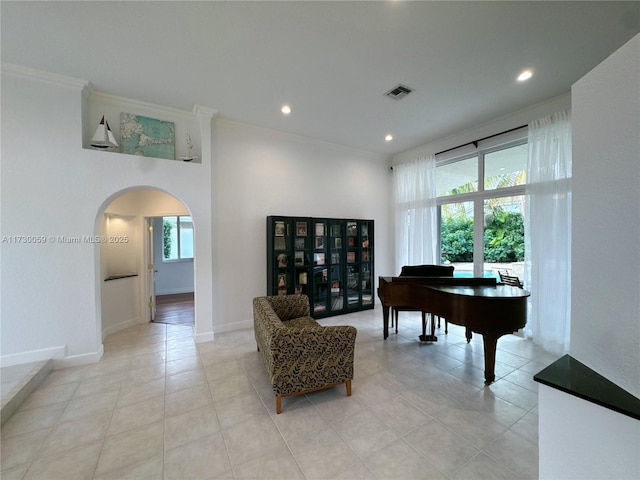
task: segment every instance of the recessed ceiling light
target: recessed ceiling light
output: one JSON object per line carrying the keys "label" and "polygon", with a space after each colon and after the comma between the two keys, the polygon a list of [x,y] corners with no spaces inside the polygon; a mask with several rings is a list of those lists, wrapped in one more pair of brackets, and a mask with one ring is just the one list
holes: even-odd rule
{"label": "recessed ceiling light", "polygon": [[393,136],[391,134],[387,134],[385,137],[385,141],[389,142],[393,140]]}
{"label": "recessed ceiling light", "polygon": [[524,70],[517,78],[518,81],[525,81],[531,78],[533,74],[534,73],[530,70]]}
{"label": "recessed ceiling light", "polygon": [[282,105],[281,112],[286,115],[287,115],[291,113],[291,107],[288,105],[284,105],[283,107]]}

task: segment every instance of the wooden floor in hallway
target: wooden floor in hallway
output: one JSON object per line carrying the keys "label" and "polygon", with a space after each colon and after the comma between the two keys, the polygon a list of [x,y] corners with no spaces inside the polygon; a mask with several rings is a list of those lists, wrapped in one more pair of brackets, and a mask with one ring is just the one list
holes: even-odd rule
{"label": "wooden floor in hallway", "polygon": [[154,322],[159,323],[194,326],[194,292],[187,293],[164,295],[160,295],[156,297],[156,314]]}

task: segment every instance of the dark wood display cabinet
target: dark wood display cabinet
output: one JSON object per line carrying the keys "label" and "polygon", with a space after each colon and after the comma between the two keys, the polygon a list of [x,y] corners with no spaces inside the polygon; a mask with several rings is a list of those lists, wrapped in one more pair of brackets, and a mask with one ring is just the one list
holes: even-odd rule
{"label": "dark wood display cabinet", "polygon": [[318,318],[374,308],[374,220],[273,216],[267,216],[267,295],[280,295],[302,293],[309,296],[312,317]]}

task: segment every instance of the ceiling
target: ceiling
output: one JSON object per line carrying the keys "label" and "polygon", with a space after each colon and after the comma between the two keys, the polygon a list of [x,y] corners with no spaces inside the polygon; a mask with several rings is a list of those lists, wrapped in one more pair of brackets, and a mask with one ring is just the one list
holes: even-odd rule
{"label": "ceiling", "polygon": [[[473,127],[569,91],[572,84],[640,31],[640,2],[589,2],[377,1],[364,2],[266,1],[54,2],[1,1],[1,61],[89,80],[99,91],[190,111],[195,104],[218,110],[220,117],[390,156]],[[400,83],[415,90],[399,101],[386,97],[385,93]],[[525,68],[533,69],[534,76],[526,82],[516,82],[516,76]],[[280,112],[281,105],[290,104],[292,111],[287,117]],[[388,133],[395,137],[390,143],[383,139]]]}

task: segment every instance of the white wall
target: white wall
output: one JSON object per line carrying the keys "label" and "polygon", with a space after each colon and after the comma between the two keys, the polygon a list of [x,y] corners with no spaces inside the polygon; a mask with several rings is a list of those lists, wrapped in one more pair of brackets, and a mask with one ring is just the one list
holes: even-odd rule
{"label": "white wall", "polygon": [[197,285],[202,293],[196,301],[196,339],[203,340],[213,338],[212,304],[211,193],[211,119],[214,111],[198,110],[203,141],[203,164],[194,164],[82,149],[82,109],[84,82],[2,64],[2,110],[1,181],[2,235],[10,238],[14,236],[38,236],[46,241],[37,244],[5,243],[1,245],[1,349],[3,365],[41,358],[53,357],[75,363],[97,360],[101,354],[101,266],[99,246],[90,243],[70,244],[55,241],[60,236],[92,236],[102,231],[102,214],[106,206],[121,193],[139,186],[151,186],[172,193],[188,206],[198,228],[196,233]]}
{"label": "white wall", "polygon": [[[636,397],[640,396],[640,214],[640,35],[634,38],[575,84],[572,89],[573,182],[572,187],[572,310],[570,355]],[[544,479],[640,479],[640,421],[540,384],[539,389],[539,476]]]}
{"label": "white wall", "polygon": [[640,421],[539,383],[539,394],[538,409],[540,414],[539,435],[539,478],[543,480],[571,479],[582,480],[637,480],[640,476]]}
{"label": "white wall", "polygon": [[574,107],[572,116],[573,148],[572,308],[571,355],[578,360],[635,396],[640,396],[640,36],[636,36],[574,85],[572,93]]}
{"label": "white wall", "polygon": [[[217,119],[213,131],[205,125],[213,114],[203,108],[200,113],[202,165],[82,149],[83,117],[88,118],[83,92],[87,82],[2,64],[2,162],[0,166],[2,222],[0,228],[2,236],[37,235],[44,237],[96,235],[106,230],[103,213],[129,214],[126,195],[144,186],[170,193],[186,206],[195,221],[195,243],[196,341],[211,340],[214,333],[252,326],[251,298],[266,293],[266,216],[273,214],[365,218],[376,220],[376,275],[387,274],[392,270],[392,226],[390,221],[390,172],[387,158],[330,144]],[[0,244],[2,302],[0,308],[2,361],[4,365],[54,356],[60,365],[99,360],[102,350],[102,275],[105,264],[98,246],[90,244],[62,244],[49,241],[41,244]],[[169,204],[166,209],[143,196],[136,200],[135,216],[156,216],[175,213]]]}
{"label": "white wall", "polygon": [[375,223],[375,276],[391,273],[393,264],[393,228],[390,223],[391,173],[386,158],[321,142],[219,119],[215,120],[214,209],[214,244],[215,272],[214,303],[221,306],[213,323],[216,332],[230,329],[237,322],[252,326],[251,301],[253,297],[266,294],[266,216],[271,215],[306,216],[373,219]]}

